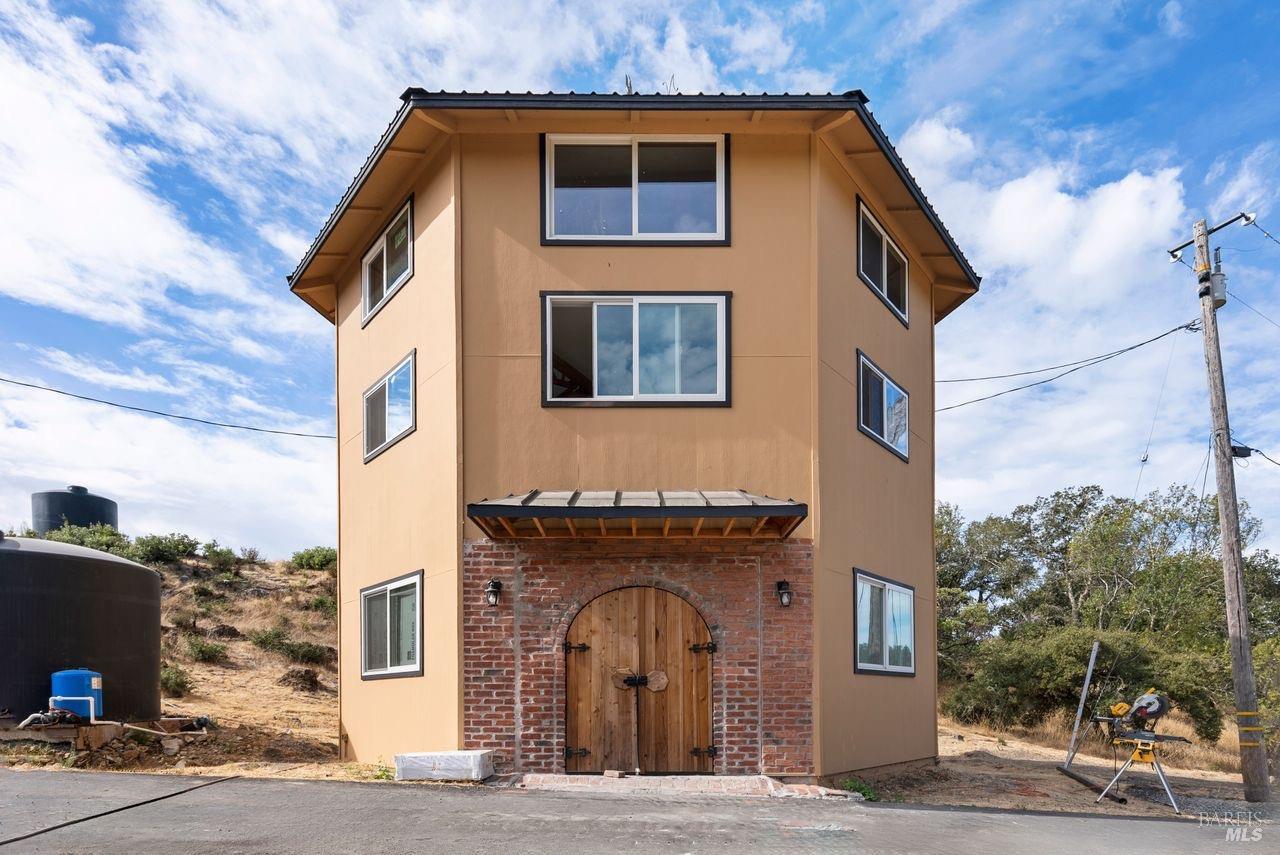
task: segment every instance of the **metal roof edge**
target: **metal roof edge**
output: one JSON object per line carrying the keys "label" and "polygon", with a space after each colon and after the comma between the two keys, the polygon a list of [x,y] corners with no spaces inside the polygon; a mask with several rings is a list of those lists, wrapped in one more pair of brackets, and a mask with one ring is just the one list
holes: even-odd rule
{"label": "metal roof edge", "polygon": [[728,110],[804,110],[823,109],[846,110],[855,104],[865,105],[868,99],[861,90],[850,90],[840,94],[778,94],[720,93],[716,94],[566,93],[506,93],[430,92],[419,87],[408,87],[400,97],[404,103],[427,109],[606,109],[691,110],[721,109]]}
{"label": "metal roof edge", "polygon": [[285,277],[291,288],[296,278],[312,261],[319,248],[327,238],[348,206],[363,187],[373,169],[390,143],[410,116],[414,108],[406,101],[401,106],[381,136],[359,171],[327,219],[324,225],[292,272]]}
{"label": "metal roof edge", "polygon": [[981,277],[974,271],[967,258],[959,248],[949,231],[940,218],[879,124],[867,108],[864,101],[850,108],[857,113],[879,148],[886,157],[916,202],[921,208],[959,264],[976,291],[980,289]]}

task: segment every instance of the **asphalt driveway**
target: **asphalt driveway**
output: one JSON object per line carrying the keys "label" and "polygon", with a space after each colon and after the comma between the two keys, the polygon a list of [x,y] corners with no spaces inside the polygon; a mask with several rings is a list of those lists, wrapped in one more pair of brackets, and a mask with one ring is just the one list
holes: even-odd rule
{"label": "asphalt driveway", "polygon": [[[777,852],[790,851],[994,853],[1034,851],[1041,855],[1134,851],[1191,853],[1224,851],[1227,831],[1191,822],[866,805],[853,802],[758,798],[625,796],[506,790],[472,787],[409,786],[268,779],[223,779],[78,772],[0,771],[0,848],[5,852],[111,853],[350,852],[548,853],[603,852]],[[1268,840],[1280,827],[1264,826],[1253,845],[1261,851],[1276,845]]]}

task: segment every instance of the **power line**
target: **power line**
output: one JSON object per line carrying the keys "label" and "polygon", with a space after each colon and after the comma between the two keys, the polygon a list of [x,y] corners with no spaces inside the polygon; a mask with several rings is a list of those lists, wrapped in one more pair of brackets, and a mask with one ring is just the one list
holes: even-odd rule
{"label": "power line", "polygon": [[1247,308],[1274,326],[1280,329],[1280,323],[1271,318],[1254,307],[1234,292],[1228,289],[1227,293],[1233,298],[1237,300]]}
{"label": "power line", "polygon": [[1259,224],[1257,223],[1256,218],[1248,223],[1248,224],[1253,226],[1259,230],[1266,238],[1280,246],[1280,239],[1278,239]]}
{"label": "power line", "polygon": [[1170,351],[1154,411],[1148,437],[1141,460],[1133,497],[1135,502],[1146,465],[1149,459],[1149,452],[1163,397],[1166,387],[1178,339],[1174,338],[1171,342]]}
{"label": "power line", "polygon": [[1192,320],[1142,342],[1099,356],[1084,360],[1065,371],[1047,378],[949,406],[936,409],[935,412],[942,412],[985,401],[1052,382],[1082,369],[1096,365],[1155,342],[1181,330],[1194,331],[1199,328],[1199,320]]}
{"label": "power line", "polygon": [[309,433],[259,427],[208,420],[192,416],[170,413],[149,408],[139,407],[73,393],[63,390],[20,381],[0,376],[0,382],[18,386],[54,393],[72,398],[132,411],[150,414],[172,419],[188,421],[216,427],[250,431],[262,433],[306,438],[329,439],[336,439],[335,435]]}

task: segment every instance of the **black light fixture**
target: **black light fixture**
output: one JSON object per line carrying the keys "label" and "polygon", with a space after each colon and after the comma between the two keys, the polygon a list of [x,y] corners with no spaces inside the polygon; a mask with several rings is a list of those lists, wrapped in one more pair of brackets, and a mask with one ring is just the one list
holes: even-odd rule
{"label": "black light fixture", "polygon": [[490,579],[484,589],[485,598],[489,606],[496,606],[499,601],[502,588],[502,583],[495,579]]}
{"label": "black light fixture", "polygon": [[788,607],[791,605],[793,596],[790,584],[787,580],[781,580],[776,583],[776,590],[780,603],[782,607]]}

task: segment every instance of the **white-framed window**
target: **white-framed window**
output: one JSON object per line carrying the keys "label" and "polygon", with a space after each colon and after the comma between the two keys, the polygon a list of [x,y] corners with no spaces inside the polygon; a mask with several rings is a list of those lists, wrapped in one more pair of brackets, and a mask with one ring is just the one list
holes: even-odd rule
{"label": "white-framed window", "polygon": [[364,446],[366,462],[414,430],[416,423],[415,413],[414,350],[372,385],[364,394],[363,401],[364,419]]}
{"label": "white-framed window", "polygon": [[362,260],[363,321],[368,321],[413,274],[412,197],[405,204],[387,228],[380,234]]}
{"label": "white-framed window", "polygon": [[728,405],[728,293],[653,293],[625,294],[544,294],[544,403],[548,405],[654,403]]}
{"label": "white-framed window", "polygon": [[870,436],[906,461],[909,455],[909,394],[859,350],[858,354],[858,423],[860,431]]}
{"label": "white-framed window", "polygon": [[906,256],[859,198],[858,275],[905,324],[908,318],[908,262]]}
{"label": "white-framed window", "polygon": [[855,571],[855,671],[879,671],[904,674],[915,674],[914,647],[914,589],[862,571]]}
{"label": "white-framed window", "polygon": [[544,240],[550,242],[727,242],[726,135],[549,135],[545,135],[544,192]]}
{"label": "white-framed window", "polygon": [[402,676],[422,674],[421,639],[421,626],[422,606],[421,601],[422,573],[421,571],[361,590],[361,677]]}

